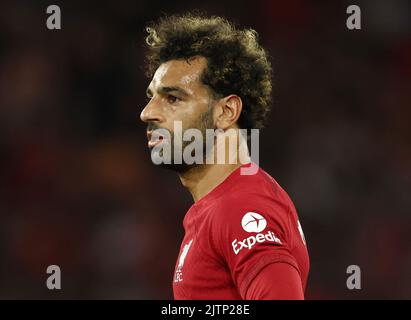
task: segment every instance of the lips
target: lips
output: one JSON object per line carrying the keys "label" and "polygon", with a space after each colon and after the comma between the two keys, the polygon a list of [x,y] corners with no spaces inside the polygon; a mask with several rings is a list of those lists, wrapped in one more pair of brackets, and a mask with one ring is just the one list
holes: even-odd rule
{"label": "lips", "polygon": [[151,132],[147,132],[148,143],[148,147],[151,148],[152,148],[157,145],[165,141],[164,136],[155,131],[154,132],[150,131]]}
{"label": "lips", "polygon": [[160,139],[152,140],[148,141],[148,147],[151,148],[152,148],[157,145],[163,142],[163,139],[162,138],[158,138]]}

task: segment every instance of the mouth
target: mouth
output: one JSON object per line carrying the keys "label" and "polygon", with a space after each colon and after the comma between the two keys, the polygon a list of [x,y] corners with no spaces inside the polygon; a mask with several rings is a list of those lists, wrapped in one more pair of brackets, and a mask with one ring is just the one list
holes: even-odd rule
{"label": "mouth", "polygon": [[148,145],[148,146],[150,149],[155,147],[157,145],[165,141],[164,136],[161,135],[155,132],[150,132],[152,131],[148,132],[147,131]]}

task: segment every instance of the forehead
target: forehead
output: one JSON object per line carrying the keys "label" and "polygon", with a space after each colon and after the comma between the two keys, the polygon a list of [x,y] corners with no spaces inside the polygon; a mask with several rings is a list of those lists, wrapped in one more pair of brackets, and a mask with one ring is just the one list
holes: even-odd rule
{"label": "forehead", "polygon": [[189,60],[171,60],[161,64],[156,71],[151,82],[150,87],[167,86],[180,86],[186,88],[194,88],[202,85],[199,80],[204,69],[206,65],[206,59],[202,57],[196,57]]}

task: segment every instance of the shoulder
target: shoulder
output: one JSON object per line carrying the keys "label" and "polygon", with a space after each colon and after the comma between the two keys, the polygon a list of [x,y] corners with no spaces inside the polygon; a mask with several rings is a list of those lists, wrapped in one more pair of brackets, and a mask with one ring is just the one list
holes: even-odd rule
{"label": "shoulder", "polygon": [[215,201],[214,206],[214,213],[218,213],[218,211],[224,211],[224,215],[228,216],[237,214],[238,209],[266,209],[274,207],[277,209],[287,210],[292,204],[291,200],[283,188],[278,184],[276,180],[263,170],[260,168],[256,174],[239,176],[228,190]]}
{"label": "shoulder", "polygon": [[246,224],[245,220],[252,219],[252,217],[261,217],[273,224],[279,225],[283,228],[287,227],[289,219],[289,212],[292,205],[291,199],[279,184],[268,174],[260,168],[255,175],[248,175],[240,176],[232,186],[221,196],[215,202],[210,217],[213,221],[214,226],[226,226],[234,224],[237,225],[242,222]]}

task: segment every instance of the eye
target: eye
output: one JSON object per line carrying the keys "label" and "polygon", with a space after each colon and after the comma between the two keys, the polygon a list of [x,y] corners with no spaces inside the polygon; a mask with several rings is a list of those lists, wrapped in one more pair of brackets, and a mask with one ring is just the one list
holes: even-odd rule
{"label": "eye", "polygon": [[173,104],[180,101],[181,99],[172,95],[167,95],[167,99],[168,103]]}

